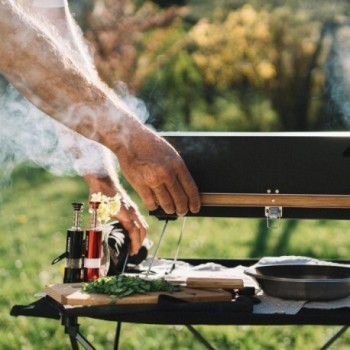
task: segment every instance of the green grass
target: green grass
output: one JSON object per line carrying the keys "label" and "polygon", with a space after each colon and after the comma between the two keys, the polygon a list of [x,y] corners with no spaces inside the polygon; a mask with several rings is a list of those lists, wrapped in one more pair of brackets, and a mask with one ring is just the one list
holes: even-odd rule
{"label": "green grass", "polygon": [[[82,180],[78,178],[62,178],[54,177],[41,170],[24,167],[14,173],[11,185],[1,189],[0,213],[1,225],[0,266],[1,289],[0,296],[1,311],[0,316],[0,349],[10,350],[53,349],[70,349],[69,341],[59,321],[27,317],[10,317],[9,312],[13,304],[28,304],[35,300],[34,294],[42,291],[46,283],[61,283],[63,274],[63,262],[51,266],[52,259],[62,252],[65,246],[66,230],[71,224],[71,201],[87,201],[87,190]],[[349,257],[350,240],[348,236],[349,223],[345,221],[292,221],[282,220],[280,228],[268,231],[264,220],[196,218],[188,218],[179,257],[222,258],[232,258],[289,255],[304,255],[321,258],[345,259]],[[317,349],[333,334],[337,331],[340,327],[283,326],[279,327],[253,326],[199,326],[199,330],[217,349]],[[202,345],[196,341],[186,328],[181,326],[161,326],[130,324],[123,324],[120,349],[167,350],[203,349]],[[80,321],[82,333],[99,349],[112,349],[115,323],[81,318]],[[181,220],[169,223],[167,230],[158,255],[168,257],[173,256],[180,229]],[[148,217],[151,238],[156,242],[163,223],[152,217]],[[346,333],[332,348],[341,350],[350,348],[350,334]]]}

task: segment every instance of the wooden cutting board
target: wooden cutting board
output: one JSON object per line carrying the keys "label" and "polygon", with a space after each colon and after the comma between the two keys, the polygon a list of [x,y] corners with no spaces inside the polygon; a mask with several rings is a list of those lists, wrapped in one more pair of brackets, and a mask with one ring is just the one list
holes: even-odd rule
{"label": "wooden cutting board", "polygon": [[152,292],[145,294],[136,294],[124,298],[118,299],[102,294],[92,294],[84,293],[81,289],[81,284],[73,283],[69,283],[65,284],[53,284],[45,286],[45,293],[63,305],[70,305],[74,306],[81,305],[95,305],[118,304],[146,304],[144,303],[152,304],[157,303],[159,295],[169,295],[184,300],[194,302],[219,301],[228,301],[232,300],[232,295],[230,292],[220,289],[212,290],[189,288],[184,287],[181,291],[172,293],[158,292]]}

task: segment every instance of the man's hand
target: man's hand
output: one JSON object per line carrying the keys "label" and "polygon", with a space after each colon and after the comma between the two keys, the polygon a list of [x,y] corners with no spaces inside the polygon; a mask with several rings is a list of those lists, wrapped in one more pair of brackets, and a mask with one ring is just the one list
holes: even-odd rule
{"label": "man's hand", "polygon": [[137,254],[143,241],[147,234],[149,227],[146,221],[142,215],[139,211],[135,203],[128,196],[125,191],[124,193],[120,193],[121,197],[121,208],[117,215],[114,218],[120,222],[124,228],[124,229],[128,231],[131,240],[130,255]]}
{"label": "man's hand", "polygon": [[200,210],[200,199],[197,187],[184,162],[175,149],[165,140],[153,132],[142,125],[135,129],[125,147],[120,147],[117,154],[122,173],[140,196],[144,204],[149,210],[154,210],[160,205],[166,213],[171,214],[175,213],[180,216],[184,216],[189,211],[196,213]]}
{"label": "man's hand", "polygon": [[107,196],[112,197],[118,193],[121,198],[121,209],[113,218],[119,221],[128,232],[131,240],[130,255],[137,254],[149,229],[147,222],[139,211],[137,205],[133,202],[119,182],[117,178],[112,178],[108,176],[102,178],[89,175],[83,177],[88,185],[90,194],[101,192],[103,194]]}

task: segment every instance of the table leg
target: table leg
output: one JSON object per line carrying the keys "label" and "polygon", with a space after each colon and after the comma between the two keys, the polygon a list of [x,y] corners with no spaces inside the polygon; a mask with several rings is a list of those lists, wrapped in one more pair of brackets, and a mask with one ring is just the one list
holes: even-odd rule
{"label": "table leg", "polygon": [[206,348],[206,349],[211,350],[215,350],[215,348],[200,334],[198,330],[197,330],[191,325],[186,325],[186,326],[190,332],[194,335],[196,339],[202,343]]}
{"label": "table leg", "polygon": [[320,349],[320,350],[324,350],[328,349],[330,345],[331,345],[347,330],[349,326],[343,326],[340,330],[327,341]]}
{"label": "table leg", "polygon": [[73,350],[79,350],[79,342],[83,347],[84,349],[89,350],[97,350],[93,346],[79,331],[79,325],[77,321],[77,317],[63,317],[62,320],[62,324],[64,325],[65,329],[65,333],[69,335],[71,344]]}
{"label": "table leg", "polygon": [[114,344],[114,348],[112,349],[117,350],[118,350],[119,346],[120,335],[121,331],[121,326],[122,322],[120,321],[117,322],[115,337]]}

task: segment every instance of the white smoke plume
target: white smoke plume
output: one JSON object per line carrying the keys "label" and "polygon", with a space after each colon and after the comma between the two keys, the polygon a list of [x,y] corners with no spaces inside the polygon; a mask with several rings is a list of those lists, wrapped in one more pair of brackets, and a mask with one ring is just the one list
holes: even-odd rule
{"label": "white smoke plume", "polygon": [[[0,92],[0,174],[3,180],[9,177],[13,169],[19,164],[28,161],[47,170],[55,175],[85,175],[106,176],[110,167],[117,168],[117,160],[114,154],[105,147],[78,134],[48,116],[19,94],[11,84]],[[45,30],[66,53],[89,77],[93,81],[99,82],[98,75],[92,62],[90,53],[80,30],[71,17],[67,16],[72,31],[65,33],[65,26],[58,23],[56,27],[47,19],[50,17],[41,17],[36,14],[32,19],[41,26],[45,26]],[[135,115],[139,117],[143,123],[148,119],[148,112],[143,101],[129,94],[126,84],[119,82],[116,86],[116,94]],[[73,118],[73,115],[67,115],[67,118]],[[50,12],[43,12],[44,16]],[[0,75],[0,86],[2,81]],[[67,11],[67,2],[65,6]]]}
{"label": "white smoke plume", "polygon": [[[20,95],[14,87],[9,84],[0,98],[0,167],[3,176],[9,176],[14,167],[21,163],[30,161],[31,163],[43,168],[55,175],[61,176],[65,175],[84,175],[88,174],[102,177],[107,175],[107,170],[110,166],[117,168],[117,160],[113,153],[103,146],[76,133],[49,117]],[[148,113],[142,100],[128,94],[125,84],[120,83],[118,88],[123,94],[122,98],[129,107],[144,123],[147,119]]]}
{"label": "white smoke plume", "polygon": [[341,21],[332,27],[332,43],[329,61],[327,67],[327,71],[329,82],[329,90],[331,98],[336,105],[341,115],[342,121],[345,122],[347,128],[350,128],[350,23],[348,22],[343,23]]}

